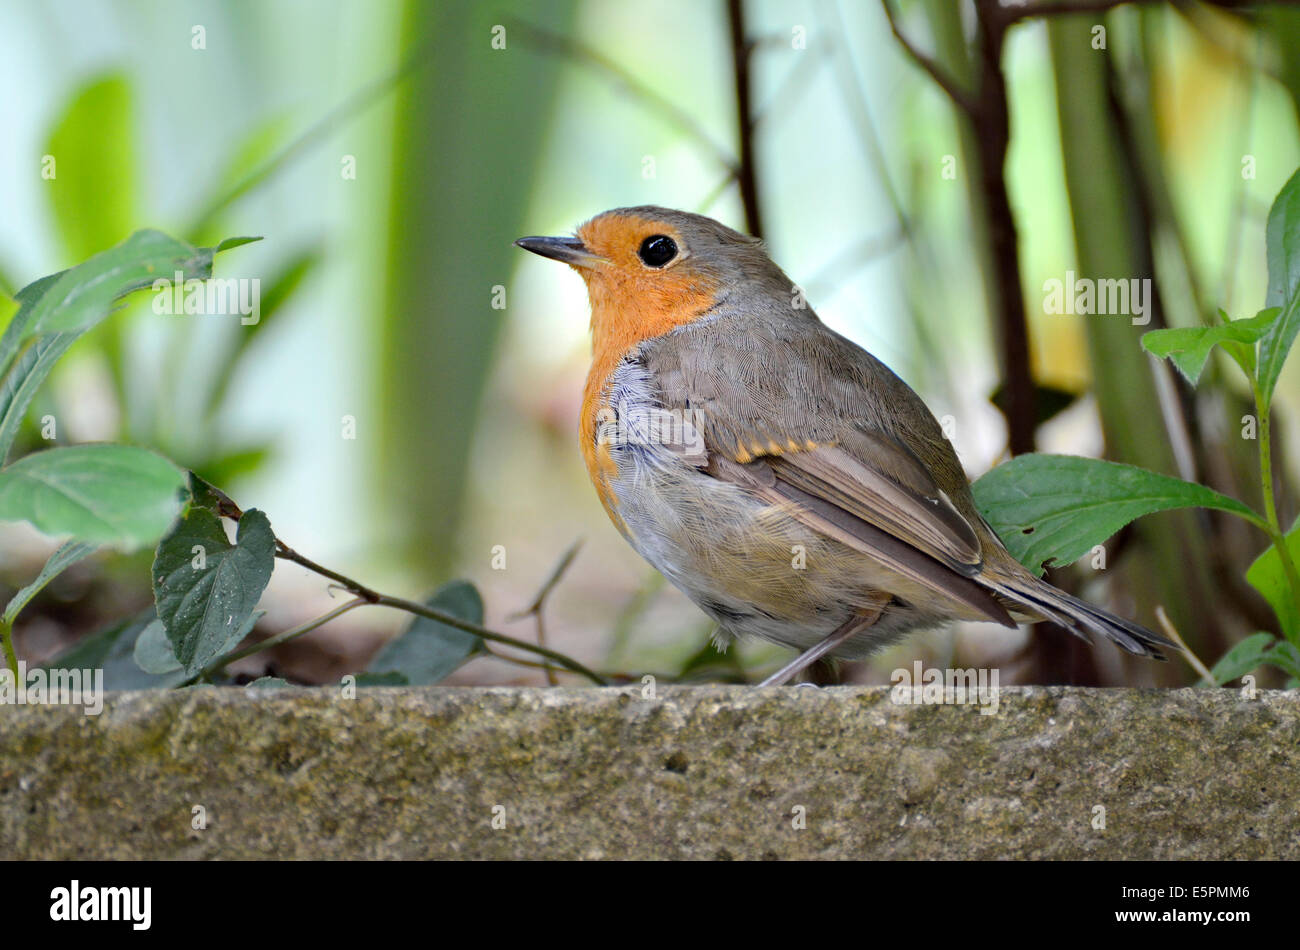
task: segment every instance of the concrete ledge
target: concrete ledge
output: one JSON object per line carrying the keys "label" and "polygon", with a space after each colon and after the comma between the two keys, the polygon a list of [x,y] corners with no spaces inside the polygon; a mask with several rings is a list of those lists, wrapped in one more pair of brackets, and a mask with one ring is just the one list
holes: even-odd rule
{"label": "concrete ledge", "polygon": [[[1300,858],[1300,694],[1262,691],[1253,701],[1232,690],[1112,690],[1003,688],[998,713],[984,716],[976,706],[904,706],[891,703],[888,688],[770,689],[661,687],[658,700],[641,699],[640,689],[367,689],[351,701],[332,690],[202,690],[111,694],[100,717],[86,717],[75,707],[0,707],[0,855],[9,858],[1115,858]],[[195,805],[206,812],[206,829],[193,829]],[[1105,809],[1105,829],[1093,828],[1098,805]]]}

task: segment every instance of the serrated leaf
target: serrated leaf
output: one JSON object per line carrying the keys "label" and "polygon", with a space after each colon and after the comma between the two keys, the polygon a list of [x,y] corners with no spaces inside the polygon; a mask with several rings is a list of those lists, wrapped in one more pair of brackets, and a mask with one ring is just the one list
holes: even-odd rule
{"label": "serrated leaf", "polygon": [[1228,651],[1215,665],[1211,670],[1211,675],[1217,685],[1222,685],[1253,671],[1265,662],[1264,658],[1269,646],[1277,641],[1273,634],[1261,632],[1247,637]]}
{"label": "serrated leaf", "polygon": [[[1278,619],[1283,632],[1289,639],[1300,635],[1300,612],[1276,548],[1271,545],[1256,558],[1247,571],[1246,579],[1269,603]],[[1300,519],[1297,519],[1285,536],[1285,543],[1294,563],[1300,563]]]}
{"label": "serrated leaf", "polygon": [[1046,564],[1070,564],[1135,519],[1150,513],[1188,507],[1202,507],[1229,511],[1259,522],[1259,516],[1243,503],[1206,487],[1132,466],[1081,457],[1025,453],[989,471],[972,486],[977,506],[1014,557],[1031,570],[1040,574]]}
{"label": "serrated leaf", "polygon": [[50,557],[34,581],[17,592],[5,608],[2,620],[4,624],[12,624],[23,608],[52,580],[64,570],[98,550],[98,545],[73,541],[69,541],[60,546]]}
{"label": "serrated leaf", "polygon": [[[1141,343],[1144,349],[1160,358],[1169,358],[1190,383],[1196,385],[1214,346],[1233,344],[1254,344],[1270,329],[1281,313],[1278,308],[1269,308],[1251,318],[1208,327],[1164,329],[1151,331],[1142,336]],[[1242,353],[1233,348],[1230,353],[1240,364]]]}
{"label": "serrated leaf", "polygon": [[[424,617],[416,616],[410,626],[398,637],[383,647],[369,665],[368,671],[374,673],[397,672],[405,675],[411,685],[431,685],[444,679],[474,655],[487,651],[483,642],[478,636]],[[484,612],[481,596],[473,585],[465,581],[453,581],[440,588],[425,602],[428,606],[475,624],[482,624]]]}
{"label": "serrated leaf", "polygon": [[233,637],[248,622],[274,569],[274,537],[267,515],[253,508],[240,519],[236,544],[229,544],[221,520],[209,510],[193,506],[158,545],[153,567],[153,585],[158,615],[165,625],[168,639],[187,676],[195,675],[224,651]]}
{"label": "serrated leaf", "polygon": [[1281,308],[1281,316],[1259,343],[1259,384],[1265,405],[1270,404],[1273,392],[1300,326],[1300,169],[1282,188],[1270,209],[1266,230],[1266,243],[1268,267],[1268,287],[1265,306]]}
{"label": "serrated leaf", "polygon": [[153,543],[167,528],[180,510],[185,476],[172,462],[154,453],[130,445],[90,444],[50,449],[28,455],[0,471],[0,520],[25,520],[49,535],[69,534],[76,540],[96,544],[106,544],[130,550]]}

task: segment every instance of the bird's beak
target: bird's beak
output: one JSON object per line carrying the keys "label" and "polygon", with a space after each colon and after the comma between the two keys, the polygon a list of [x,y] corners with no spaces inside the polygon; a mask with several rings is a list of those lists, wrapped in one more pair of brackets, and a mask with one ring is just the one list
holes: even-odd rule
{"label": "bird's beak", "polygon": [[521,238],[515,241],[515,245],[536,254],[568,264],[575,267],[591,267],[599,263],[604,263],[605,259],[589,252],[580,239],[569,237],[555,237],[532,236]]}

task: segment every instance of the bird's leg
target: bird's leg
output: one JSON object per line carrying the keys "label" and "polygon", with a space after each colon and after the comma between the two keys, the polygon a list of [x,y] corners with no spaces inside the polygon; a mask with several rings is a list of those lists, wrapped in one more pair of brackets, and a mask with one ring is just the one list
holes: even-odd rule
{"label": "bird's leg", "polygon": [[881,615],[889,599],[885,598],[883,602],[858,610],[843,624],[824,639],[761,682],[758,686],[771,686],[782,685],[822,657],[832,652],[857,633],[875,623]]}

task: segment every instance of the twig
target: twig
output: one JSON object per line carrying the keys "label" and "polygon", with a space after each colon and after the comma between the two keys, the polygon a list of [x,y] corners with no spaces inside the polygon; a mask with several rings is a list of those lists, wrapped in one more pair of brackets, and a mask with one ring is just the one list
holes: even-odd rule
{"label": "twig", "polygon": [[[827,63],[827,58],[835,55],[835,44],[823,41],[819,37],[802,56],[798,57],[796,65],[789,70],[783,78],[779,87],[753,117],[753,128],[757,130],[771,121],[771,117],[778,117],[789,114],[791,109],[786,107],[787,103],[796,103],[807,88],[808,84]],[[810,55],[812,48],[826,51],[826,57]],[[762,44],[751,44],[751,49],[760,49]]]}
{"label": "twig", "polygon": [[934,59],[923,53],[903,34],[898,24],[890,0],[882,0],[882,5],[892,33],[909,57],[933,79],[962,111],[973,117],[979,107],[974,97],[960,87]]}
{"label": "twig", "polygon": [[224,656],[205,669],[193,679],[206,678],[233,662],[278,646],[313,630],[351,610],[369,603],[366,599],[358,597],[316,618],[238,651]]}
{"label": "twig", "polygon": [[298,553],[277,538],[275,556],[298,564],[314,572],[337,582],[340,586],[371,604],[379,603],[381,595],[377,592],[347,577],[322,566]]}
{"label": "twig", "polygon": [[12,625],[0,620],[0,648],[3,652],[3,662],[12,674],[14,678],[14,684],[18,687],[19,673],[16,654],[13,642],[13,636]]}
{"label": "twig", "polygon": [[496,632],[448,613],[403,598],[381,595],[375,604],[402,610],[422,616],[479,636],[483,639],[501,643],[549,658],[561,666],[590,680],[597,685],[608,685],[603,677],[562,653]]}
{"label": "twig", "polygon": [[735,173],[727,170],[719,183],[707,193],[705,197],[696,206],[696,213],[707,214],[712,205],[716,202],[732,183],[735,179]]}
{"label": "twig", "polygon": [[337,124],[352,117],[370,106],[393,88],[413,70],[429,61],[429,43],[422,43],[393,71],[358,91],[305,131],[287,147],[241,179],[233,187],[210,203],[201,211],[187,233],[197,235],[208,226],[219,212],[288,165],[296,157],[326,138],[335,130]]}
{"label": "twig", "polygon": [[997,5],[997,15],[1003,26],[1008,26],[1026,19],[1045,16],[1091,13],[1095,14],[1104,13],[1114,8],[1132,2],[1163,2],[1163,0],[1047,0],[1047,2]]}
{"label": "twig", "polygon": [[1184,657],[1197,673],[1214,685],[1214,679],[1210,671],[1185,642],[1168,616],[1162,605],[1158,605],[1155,612],[1158,621],[1162,629],[1170,639],[1174,641],[1183,651]]}
{"label": "twig", "polygon": [[763,232],[755,166],[754,132],[755,116],[752,104],[751,55],[752,47],[746,38],[743,0],[728,0],[727,9],[731,41],[732,63],[737,105],[737,122],[740,151],[740,163],[737,175],[748,233],[761,239]]}
{"label": "twig", "polygon": [[[331,580],[366,604],[390,607],[418,615],[479,636],[484,639],[499,642],[549,658],[565,669],[583,676],[598,685],[607,685],[602,677],[572,658],[547,648],[543,645],[535,645],[491,630],[482,626],[417,602],[380,593],[365,585],[307,558],[276,537],[275,542],[275,557],[290,561]],[[321,623],[339,614],[333,613],[325,616]],[[232,507],[237,508],[227,496],[221,495]],[[576,544],[568,558],[576,551]],[[567,560],[560,569],[567,566]]]}
{"label": "twig", "polygon": [[717,144],[690,114],[640,81],[623,67],[575,39],[550,32],[534,24],[514,19],[506,19],[507,29],[535,47],[553,52],[602,73],[627,89],[648,108],[685,133],[711,154],[718,164],[734,173],[738,173],[738,164],[728,150]]}
{"label": "twig", "polygon": [[[538,644],[547,647],[543,617],[543,610],[546,600],[574,559],[583,542],[580,538],[573,543],[563,555],[539,590],[530,606],[509,616],[507,620],[516,620],[531,615],[535,616]],[[549,686],[558,686],[552,666],[547,662],[544,666]]]}

